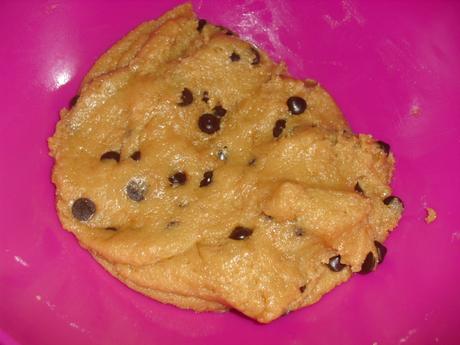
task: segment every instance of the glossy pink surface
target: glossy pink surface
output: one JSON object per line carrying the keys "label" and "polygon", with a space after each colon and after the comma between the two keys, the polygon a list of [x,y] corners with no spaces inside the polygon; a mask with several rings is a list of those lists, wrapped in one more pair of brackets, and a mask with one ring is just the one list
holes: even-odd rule
{"label": "glossy pink surface", "polygon": [[[460,276],[460,220],[457,195],[460,191],[460,62],[460,1],[316,1],[194,1],[199,16],[229,27],[287,62],[293,75],[317,79],[332,93],[356,131],[369,133],[391,144],[397,160],[394,189],[407,205],[404,218],[386,243],[389,250],[386,260],[374,274],[356,277],[335,290],[314,306],[292,313],[268,325],[260,325],[234,312],[222,314],[199,314],[160,304],[130,290],[107,274],[77,243],[74,237],[62,229],[55,213],[54,189],[50,181],[51,160],[48,156],[46,138],[52,134],[60,110],[77,91],[80,81],[97,57],[137,23],[159,16],[179,1],[4,1],[0,3],[0,114],[0,343],[7,344],[192,344],[459,344]],[[425,206],[434,207],[438,213],[438,220],[428,226],[423,220]]]}

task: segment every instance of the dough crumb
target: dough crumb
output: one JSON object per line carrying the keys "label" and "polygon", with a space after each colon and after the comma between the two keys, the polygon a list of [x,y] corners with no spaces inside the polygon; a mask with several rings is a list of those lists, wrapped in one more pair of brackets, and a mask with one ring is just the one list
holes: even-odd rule
{"label": "dough crumb", "polygon": [[427,207],[426,209],[425,207],[426,213],[425,221],[428,225],[429,224],[435,221],[437,217],[437,215],[436,211],[432,208]]}

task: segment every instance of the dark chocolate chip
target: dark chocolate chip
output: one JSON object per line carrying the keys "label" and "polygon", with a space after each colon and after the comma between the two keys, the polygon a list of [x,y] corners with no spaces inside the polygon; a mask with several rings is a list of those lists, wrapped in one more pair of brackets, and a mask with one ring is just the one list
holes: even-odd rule
{"label": "dark chocolate chip", "polygon": [[193,101],[193,94],[188,88],[184,88],[181,95],[181,102],[177,104],[180,106],[185,106],[190,105]]}
{"label": "dark chocolate chip", "polygon": [[203,174],[203,178],[200,182],[200,187],[204,187],[209,185],[210,184],[211,184],[213,176],[213,171],[207,171]]}
{"label": "dark chocolate chip", "polygon": [[361,271],[360,271],[357,273],[363,274],[367,274],[371,272],[374,269],[376,262],[375,258],[372,252],[369,252],[366,257],[361,267]]}
{"label": "dark chocolate chip", "polygon": [[80,96],[78,93],[76,96],[75,94],[74,98],[73,96],[69,102],[69,109],[73,108],[76,104]]}
{"label": "dark chocolate chip", "polygon": [[258,65],[260,62],[260,54],[256,48],[252,47],[250,48],[252,52],[253,52],[255,56],[251,63],[251,65]]}
{"label": "dark chocolate chip", "polygon": [[208,91],[204,91],[203,93],[202,100],[203,101],[206,103],[208,103],[209,99],[209,95]]}
{"label": "dark chocolate chip", "polygon": [[293,115],[297,115],[301,114],[305,111],[307,107],[307,103],[306,102],[303,98],[296,96],[291,96],[287,101],[287,105],[289,110]]}
{"label": "dark chocolate chip", "polygon": [[234,52],[230,55],[230,58],[232,62],[236,62],[240,60],[240,55]]}
{"label": "dark chocolate chip", "polygon": [[117,231],[117,228],[113,227],[107,227],[104,229],[112,231]]}
{"label": "dark chocolate chip", "polygon": [[168,178],[169,181],[172,186],[184,185],[186,183],[187,177],[186,173],[181,171],[179,171],[172,175]]}
{"label": "dark chocolate chip", "polygon": [[207,23],[207,21],[203,19],[200,19],[198,22],[197,31],[200,32],[201,32],[203,28]]}
{"label": "dark chocolate chip", "polygon": [[299,287],[299,291],[302,293],[305,291],[306,287],[306,285],[303,285]]}
{"label": "dark chocolate chip", "polygon": [[347,266],[343,264],[342,264],[340,260],[341,260],[341,256],[339,255],[332,257],[329,260],[328,266],[330,270],[335,272],[339,272],[345,268]]}
{"label": "dark chocolate chip", "polygon": [[240,226],[236,226],[238,227],[235,227],[231,234],[229,236],[230,239],[237,240],[244,240],[251,236],[253,232],[253,230],[245,227]]}
{"label": "dark chocolate chip", "polygon": [[402,200],[399,197],[391,195],[382,200],[385,205],[389,205],[392,204],[396,202],[396,203],[400,203],[403,208],[404,208],[404,204]]}
{"label": "dark chocolate chip", "polygon": [[198,122],[198,126],[202,132],[209,134],[212,134],[216,132],[220,129],[220,119],[212,114],[207,113],[200,116]]}
{"label": "dark chocolate chip", "polygon": [[108,151],[101,155],[100,160],[108,160],[112,159],[118,162],[120,161],[120,153],[115,151]]}
{"label": "dark chocolate chip", "polygon": [[383,262],[387,252],[387,248],[381,243],[377,241],[374,241],[374,244],[376,248],[378,256],[378,262],[379,264]]}
{"label": "dark chocolate chip", "polygon": [[126,187],[126,191],[127,195],[130,199],[134,201],[139,202],[145,199],[145,194],[147,190],[146,184],[145,181],[138,179],[133,179],[128,182],[128,183]]}
{"label": "dark chocolate chip", "polygon": [[297,237],[301,237],[303,236],[305,232],[303,228],[302,228],[299,227],[295,229],[295,234]]}
{"label": "dark chocolate chip", "polygon": [[167,223],[166,228],[169,229],[175,227],[176,227],[181,223],[178,221],[171,221]]}
{"label": "dark chocolate chip", "polygon": [[85,221],[89,220],[96,211],[96,206],[93,201],[87,198],[79,198],[73,202],[71,210],[73,215],[76,219],[81,221]]}
{"label": "dark chocolate chip", "polygon": [[218,105],[213,108],[213,114],[218,117],[224,117],[227,112],[227,110],[220,105]]}
{"label": "dark chocolate chip", "polygon": [[136,161],[140,160],[141,158],[141,152],[139,151],[135,151],[135,152],[131,154],[130,158]]}
{"label": "dark chocolate chip", "polygon": [[360,194],[365,195],[365,194],[359,183],[360,182],[357,182],[354,187],[354,191]]}
{"label": "dark chocolate chip", "polygon": [[380,149],[384,151],[387,156],[390,152],[390,145],[382,141],[377,141],[376,143],[379,145]]}
{"label": "dark chocolate chip", "polygon": [[282,119],[278,120],[277,120],[273,129],[273,135],[275,138],[280,136],[281,135],[283,131],[286,126],[286,120]]}

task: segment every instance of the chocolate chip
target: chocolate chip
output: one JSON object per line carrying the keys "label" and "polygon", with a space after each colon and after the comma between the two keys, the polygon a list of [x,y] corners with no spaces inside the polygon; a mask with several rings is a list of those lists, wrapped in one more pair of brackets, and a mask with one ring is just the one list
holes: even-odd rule
{"label": "chocolate chip", "polygon": [[202,100],[203,102],[208,103],[209,99],[209,95],[208,91],[204,91],[203,93]]}
{"label": "chocolate chip", "polygon": [[295,234],[297,237],[301,237],[303,236],[305,232],[303,228],[299,228],[299,227],[295,229]]}
{"label": "chocolate chip", "polygon": [[174,186],[184,185],[185,184],[187,179],[187,174],[186,176],[185,172],[180,171],[170,176],[168,179],[171,185]]}
{"label": "chocolate chip", "polygon": [[87,198],[79,198],[73,202],[71,210],[72,212],[73,217],[81,221],[85,221],[89,220],[96,211],[96,206],[93,201]]}
{"label": "chocolate chip", "polygon": [[236,62],[240,60],[240,55],[234,52],[230,55],[230,58],[232,62]]}
{"label": "chocolate chip", "polygon": [[376,262],[375,258],[372,252],[369,252],[366,257],[361,267],[361,271],[360,271],[357,273],[363,274],[367,274],[371,272],[374,269]]}
{"label": "chocolate chip", "polygon": [[181,102],[177,104],[180,106],[185,106],[190,105],[193,101],[193,94],[188,88],[184,88],[182,91],[181,98]]}
{"label": "chocolate chip", "polygon": [[220,105],[218,105],[213,108],[213,114],[218,117],[224,117],[227,112],[227,110]]}
{"label": "chocolate chip", "polygon": [[303,285],[299,287],[299,291],[302,293],[305,291],[306,287],[306,285]]}
{"label": "chocolate chip", "polygon": [[357,182],[354,187],[354,191],[360,194],[365,195],[365,194],[359,183],[360,182]]}
{"label": "chocolate chip", "polygon": [[387,248],[381,243],[377,241],[374,241],[374,244],[376,248],[378,256],[378,262],[379,264],[383,262],[387,252]]}
{"label": "chocolate chip", "polygon": [[258,65],[260,62],[260,54],[256,48],[252,47],[250,48],[252,52],[253,52],[255,56],[251,63],[251,65]]}
{"label": "chocolate chip", "polygon": [[254,230],[244,227],[240,226],[236,226],[238,227],[235,227],[231,234],[229,236],[230,239],[237,240],[244,240],[252,235],[253,231]]}
{"label": "chocolate chip", "polygon": [[145,194],[147,190],[147,187],[145,181],[141,179],[135,178],[128,182],[126,189],[127,196],[132,200],[138,202],[139,202],[145,199]]}
{"label": "chocolate chip", "polygon": [[200,19],[198,22],[197,31],[200,32],[201,32],[203,28],[207,23],[207,21],[203,19]]}
{"label": "chocolate chip", "polygon": [[73,96],[69,102],[69,109],[73,108],[76,104],[80,96],[78,93],[76,96],[75,94],[74,98]]}
{"label": "chocolate chip", "polygon": [[117,228],[113,227],[106,227],[105,230],[116,231],[117,231]]}
{"label": "chocolate chip", "polygon": [[277,120],[273,129],[273,135],[275,138],[280,136],[281,135],[283,131],[286,126],[286,120],[282,119],[278,120]]}
{"label": "chocolate chip", "polygon": [[396,203],[400,203],[402,207],[403,208],[404,208],[404,204],[402,200],[399,197],[391,195],[382,200],[385,205],[395,204]]}
{"label": "chocolate chip", "polygon": [[376,143],[379,145],[380,149],[384,151],[386,155],[389,155],[390,151],[390,145],[382,141],[377,141]]}
{"label": "chocolate chip", "polygon": [[341,256],[339,255],[332,257],[329,260],[328,266],[330,270],[335,272],[339,272],[345,268],[347,266],[343,264],[342,264],[340,260],[341,260]]}
{"label": "chocolate chip", "polygon": [[203,178],[200,182],[200,187],[204,187],[209,185],[210,184],[211,184],[213,176],[213,171],[207,171],[203,174]]}
{"label": "chocolate chip", "polygon": [[297,96],[291,96],[287,101],[288,108],[290,112],[294,115],[298,115],[303,113],[306,109],[307,105],[306,101],[302,98]]}
{"label": "chocolate chip", "polygon": [[120,161],[120,153],[115,151],[108,151],[101,155],[100,160],[108,160],[112,159],[118,162]]}
{"label": "chocolate chip", "polygon": [[201,115],[198,121],[198,125],[201,131],[208,134],[212,134],[216,132],[220,129],[220,119],[212,114],[207,113],[202,115]]}
{"label": "chocolate chip", "polygon": [[228,156],[228,149],[225,145],[221,150],[218,151],[217,155],[218,159],[222,161],[227,160]]}
{"label": "chocolate chip", "polygon": [[141,158],[141,153],[140,151],[136,151],[130,155],[130,158],[136,161],[140,160]]}
{"label": "chocolate chip", "polygon": [[166,228],[169,229],[175,227],[176,227],[181,223],[178,221],[171,221],[167,223]]}
{"label": "chocolate chip", "polygon": [[248,163],[249,166],[253,166],[255,164],[256,160],[256,158],[252,158]]}

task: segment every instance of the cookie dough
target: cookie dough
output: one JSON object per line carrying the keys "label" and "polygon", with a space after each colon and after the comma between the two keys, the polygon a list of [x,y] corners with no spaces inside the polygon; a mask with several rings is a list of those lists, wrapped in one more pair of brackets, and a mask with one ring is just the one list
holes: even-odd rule
{"label": "cookie dough", "polygon": [[57,210],[64,228],[72,232],[101,265],[130,287],[159,301],[200,311],[208,310],[221,311],[233,308],[263,323],[269,322],[288,312],[316,302],[326,293],[356,273],[371,273],[385,257],[386,249],[382,243],[397,224],[403,209],[402,201],[391,193],[390,183],[395,160],[388,145],[367,135],[353,133],[330,95],[317,82],[297,80],[291,77],[283,64],[276,64],[261,50],[239,38],[229,30],[196,18],[189,4],[175,8],[158,19],[140,25],[102,55],[84,79],[78,95],[67,109],[63,109],[53,137],[49,139],[50,151],[55,160],[52,179],[56,186]]}

